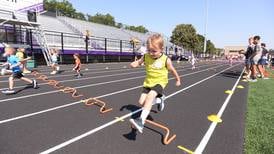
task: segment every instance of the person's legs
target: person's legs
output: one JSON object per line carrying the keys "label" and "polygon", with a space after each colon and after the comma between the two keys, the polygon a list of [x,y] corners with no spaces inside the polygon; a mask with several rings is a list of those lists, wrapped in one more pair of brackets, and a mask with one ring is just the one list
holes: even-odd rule
{"label": "person's legs", "polygon": [[153,104],[153,102],[157,95],[158,95],[156,91],[152,90],[147,94],[147,96],[144,103],[143,110],[140,117],[142,121],[143,125],[144,124],[146,119],[149,114]]}
{"label": "person's legs", "polygon": [[31,84],[32,84],[33,88],[36,89],[37,87],[37,82],[34,78],[34,80],[28,79],[30,78],[21,77],[20,79],[23,81],[27,82]]}
{"label": "person's legs", "polygon": [[139,102],[143,107],[140,117],[137,119],[131,119],[129,120],[132,125],[141,133],[143,132],[144,125],[145,121],[147,118],[149,114],[153,104],[153,102],[157,95],[158,95],[156,91],[148,89],[149,88],[144,88],[144,91],[149,91],[148,94],[144,93],[142,93],[141,98],[140,96]]}
{"label": "person's legs", "polygon": [[9,89],[12,90],[13,90],[14,84],[14,78],[15,77],[11,76],[9,78]]}
{"label": "person's legs", "polygon": [[147,95],[146,93],[142,93],[139,99],[139,103],[143,108]]}
{"label": "person's legs", "polygon": [[31,84],[33,83],[33,80],[32,80],[28,78],[23,77],[20,79]]}
{"label": "person's legs", "polygon": [[57,63],[56,66],[56,71],[60,71],[60,67]]}
{"label": "person's legs", "polygon": [[258,72],[262,78],[263,76],[263,70],[262,65],[258,64],[257,66],[256,64],[256,67],[258,71]]}

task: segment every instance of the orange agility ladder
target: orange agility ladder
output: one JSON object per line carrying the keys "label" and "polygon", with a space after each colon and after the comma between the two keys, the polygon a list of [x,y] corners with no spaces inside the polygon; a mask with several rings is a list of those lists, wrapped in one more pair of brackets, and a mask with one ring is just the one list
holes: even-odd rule
{"label": "orange agility ladder", "polygon": [[82,101],[86,104],[85,105],[89,106],[93,105],[97,105],[101,107],[100,109],[100,113],[105,113],[110,111],[114,109],[110,108],[107,109],[106,107],[106,103],[102,101],[95,98],[90,98]]}
{"label": "orange agility ladder", "polygon": [[150,120],[146,120],[146,122],[150,124],[160,128],[166,131],[166,133],[163,139],[163,143],[166,145],[167,145],[176,138],[176,137],[175,133],[173,136],[169,137],[170,133],[169,127],[168,129],[165,125],[164,127],[163,125]]}

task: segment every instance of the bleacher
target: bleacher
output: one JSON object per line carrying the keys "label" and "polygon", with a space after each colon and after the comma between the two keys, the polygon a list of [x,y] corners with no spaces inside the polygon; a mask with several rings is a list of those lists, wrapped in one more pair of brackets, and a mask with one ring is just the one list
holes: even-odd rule
{"label": "bleacher", "polygon": [[117,28],[100,24],[84,21],[71,18],[67,17],[60,16],[56,18],[59,18],[63,20],[76,28],[83,33],[85,33],[86,29],[90,31],[92,36],[107,38],[117,39],[122,40],[130,40],[130,38],[131,36]]}
{"label": "bleacher", "polygon": [[60,32],[69,33],[74,33],[73,31],[61,22],[55,17],[48,16],[42,15],[40,15],[39,17],[38,15],[37,22],[41,24],[41,27],[45,30]]}

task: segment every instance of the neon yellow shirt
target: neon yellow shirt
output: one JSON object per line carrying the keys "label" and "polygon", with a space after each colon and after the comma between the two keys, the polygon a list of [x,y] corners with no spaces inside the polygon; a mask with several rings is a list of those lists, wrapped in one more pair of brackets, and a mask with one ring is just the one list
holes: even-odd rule
{"label": "neon yellow shirt", "polygon": [[19,60],[23,60],[24,58],[24,53],[20,51],[16,52],[16,57],[20,58],[19,59]]}
{"label": "neon yellow shirt", "polygon": [[157,58],[158,59],[153,59],[149,54],[145,54],[144,56],[144,60],[146,71],[146,77],[143,86],[146,87],[151,88],[158,84],[159,84],[163,87],[161,88],[165,88],[168,82],[168,70],[166,65],[167,59],[168,58],[166,55],[162,54],[161,57]]}

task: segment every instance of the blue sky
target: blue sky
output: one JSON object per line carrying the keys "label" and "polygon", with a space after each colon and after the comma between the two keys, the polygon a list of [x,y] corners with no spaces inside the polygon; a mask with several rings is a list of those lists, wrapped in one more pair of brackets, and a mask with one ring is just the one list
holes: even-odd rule
{"label": "blue sky", "polygon": [[[164,34],[170,36],[173,30],[177,24],[193,24],[199,34],[204,34],[205,12],[205,0],[135,0],[137,1],[129,0],[69,0],[74,6],[78,10],[85,13],[94,14],[98,12],[101,13],[108,13],[112,14],[117,22],[121,22],[130,25],[143,25],[152,31],[159,32]],[[274,48],[274,0],[208,0],[208,11],[209,9],[208,18],[208,39],[212,40],[217,47],[223,47],[227,45],[246,45],[248,37],[255,35],[261,35],[262,41],[266,43],[269,48]]]}

